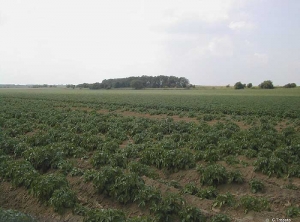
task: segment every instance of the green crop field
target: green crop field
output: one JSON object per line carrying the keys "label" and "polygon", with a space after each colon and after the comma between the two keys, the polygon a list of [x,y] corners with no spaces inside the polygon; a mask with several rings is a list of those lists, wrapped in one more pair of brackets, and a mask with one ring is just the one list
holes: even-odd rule
{"label": "green crop field", "polygon": [[56,89],[0,89],[0,218],[15,217],[15,221],[210,221],[265,221],[274,218],[289,218],[293,221],[300,221],[300,88],[287,89],[279,88],[268,90],[254,89],[236,90],[225,88],[200,87],[190,90],[102,90]]}

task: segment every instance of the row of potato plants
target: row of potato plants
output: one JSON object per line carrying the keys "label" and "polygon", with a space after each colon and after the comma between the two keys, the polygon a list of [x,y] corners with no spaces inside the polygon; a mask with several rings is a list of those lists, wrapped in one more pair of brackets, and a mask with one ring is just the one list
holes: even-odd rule
{"label": "row of potato plants", "polygon": [[[111,91],[107,92],[103,91],[86,93],[54,91],[50,93],[40,90],[38,94],[27,91],[28,92],[1,93],[2,98],[8,100],[13,99],[26,100],[30,102],[51,102],[63,107],[70,107],[70,105],[80,107],[103,108],[111,110],[121,109],[134,110],[141,112],[148,112],[148,110],[157,111],[160,113],[165,113],[182,111],[189,112],[198,112],[209,114],[244,115],[268,116],[288,118],[299,118],[299,97],[287,95],[283,94],[279,96],[275,93],[271,95],[257,97],[256,94],[246,96],[234,95],[222,95],[214,94],[210,96],[198,94],[196,91],[182,91],[174,93],[163,91],[145,91],[144,93],[124,91]],[[258,93],[266,94],[263,91]]]}
{"label": "row of potato plants", "polygon": [[[297,166],[298,158],[297,148],[299,144],[299,135],[292,128],[288,128],[279,133],[271,128],[265,127],[268,129],[254,127],[246,131],[241,131],[237,126],[232,123],[220,123],[211,127],[202,123],[201,128],[195,124],[177,123],[171,120],[159,122],[146,120],[134,123],[135,127],[132,129],[131,118],[126,119],[114,116],[106,117],[104,124],[110,125],[105,133],[106,140],[116,140],[117,143],[121,143],[124,139],[128,139],[127,133],[133,138],[135,143],[146,142],[152,143],[156,147],[167,149],[175,149],[185,147],[202,151],[197,153],[198,160],[202,159],[206,161],[216,161],[225,156],[230,154],[244,154],[251,158],[258,157],[257,165],[256,169],[268,174],[274,174],[278,176],[284,173],[290,176],[298,176]],[[52,144],[56,142],[67,141],[75,145],[76,147],[83,148],[87,151],[97,149],[104,141],[96,134],[99,134],[99,128],[96,132],[90,131],[82,133],[77,133],[68,132],[68,127],[65,133],[61,133],[59,128],[53,128],[47,132],[41,131],[36,132],[33,136],[25,136],[25,142],[31,146],[38,146]],[[23,142],[24,147],[13,137],[8,133],[9,139],[5,139],[4,149],[10,149],[15,143],[15,152],[19,156],[22,149],[27,149]],[[105,119],[103,115],[94,116],[86,114],[85,120],[89,123],[96,119],[98,124],[101,120]],[[266,162],[262,157],[268,157],[271,153],[274,157],[275,164],[269,163],[265,164]],[[124,134],[115,133],[111,129],[114,123],[119,126],[114,127]],[[106,119],[124,119],[121,121],[114,121],[110,122]],[[276,165],[283,167],[278,167],[278,173],[271,167]],[[279,153],[286,152],[285,160]],[[262,166],[267,166],[270,170],[263,169]],[[284,152],[289,149],[297,151]],[[141,131],[134,130],[139,126]],[[74,123],[75,127],[78,123]],[[4,123],[4,127],[8,126]],[[158,167],[161,167],[158,162]],[[91,126],[90,128],[95,129]]]}
{"label": "row of potato plants", "polygon": [[[158,177],[152,166],[174,172],[191,168],[195,168],[197,161],[202,160],[209,163],[206,167],[198,168],[203,185],[212,185],[216,183],[241,182],[243,177],[237,172],[228,172],[218,165],[213,164],[220,160],[225,160],[229,163],[234,163],[237,155],[244,155],[251,159],[256,158],[254,162],[255,169],[269,175],[299,177],[299,134],[294,128],[288,128],[278,133],[268,121],[262,122],[260,126],[254,126],[247,130],[241,130],[234,122],[217,123],[213,127],[204,122],[197,123],[176,122],[169,118],[162,120],[153,120],[123,116],[114,114],[101,114],[94,112],[75,111],[71,109],[56,109],[50,106],[47,100],[34,101],[31,105],[32,99],[28,99],[28,103],[21,103],[17,100],[5,100],[5,106],[1,106],[0,123],[1,131],[0,135],[1,139],[0,143],[3,161],[3,167],[11,170],[1,171],[1,176],[15,184],[25,186],[38,198],[55,206],[61,206],[59,200],[64,200],[64,196],[73,203],[71,191],[63,175],[56,174],[51,178],[47,172],[52,168],[66,174],[72,171],[75,175],[73,164],[68,159],[72,157],[89,158],[88,153],[92,151],[91,163],[102,172],[105,167],[121,170],[122,175],[117,174],[116,178],[111,183],[104,181],[106,175],[91,176],[93,182],[100,193],[103,185],[104,191],[108,196],[124,203],[128,203],[140,200],[140,206],[146,205],[152,202],[147,199],[148,195],[155,197],[155,192],[143,183],[140,176],[144,175],[154,178]],[[43,188],[43,182],[38,183],[34,181],[43,181],[47,184],[49,180],[58,181],[52,184],[51,195],[45,191],[35,191]],[[152,211],[157,218],[161,214],[169,215],[170,218],[174,217],[173,213],[168,214],[170,207],[166,205],[158,207],[166,210],[161,212],[157,209]],[[143,193],[136,192],[141,196],[135,200],[127,196],[127,193],[137,189],[136,183]],[[26,176],[27,180],[18,177],[20,172],[20,167],[25,169],[33,174]],[[119,149],[119,145],[125,140],[132,140],[132,144],[127,145],[124,149]],[[216,175],[214,182],[204,182],[212,177],[205,174]],[[133,185],[124,190],[121,185],[126,183]],[[175,216],[182,218],[180,211],[176,211]],[[182,211],[193,213],[193,210],[186,210],[183,206]],[[65,208],[71,206],[67,202]],[[59,190],[57,186],[63,186]],[[223,202],[221,196],[219,202]],[[160,220],[172,220],[164,218]],[[162,200],[155,203],[165,202]],[[272,156],[269,160],[265,158]],[[39,179],[29,179],[35,177]],[[125,169],[129,169],[128,173]]]}
{"label": "row of potato plants", "polygon": [[[270,175],[270,173],[279,176],[286,173],[290,176],[298,176],[297,165],[297,158],[289,158],[292,157],[298,157],[297,148],[299,144],[299,136],[292,128],[288,128],[279,133],[274,130],[270,127],[261,128],[253,127],[246,131],[241,131],[237,126],[232,123],[220,123],[211,127],[202,123],[201,128],[195,124],[177,123],[171,120],[158,122],[154,120],[155,126],[152,121],[147,120],[131,123],[132,118],[126,119],[114,116],[105,117],[102,115],[91,115],[85,114],[84,120],[89,123],[91,131],[87,131],[82,133],[75,133],[69,132],[69,128],[66,129],[66,133],[61,133],[59,128],[53,128],[47,132],[39,131],[32,136],[25,136],[27,144],[34,146],[40,146],[68,140],[77,147],[87,150],[94,150],[102,144],[103,140],[95,133],[99,133],[99,129],[92,131],[94,129],[91,123],[94,120],[101,121],[99,125],[109,125],[108,130],[101,130],[105,135],[107,140],[115,140],[119,143],[128,138],[127,133],[133,137],[135,143],[157,141],[153,143],[159,148],[170,149],[186,147],[202,151],[197,153],[198,160],[202,159],[206,161],[216,161],[225,156],[228,154],[244,154],[251,158],[258,157],[257,165],[256,169]],[[5,140],[4,149],[10,149],[14,142],[18,145],[15,152],[18,156],[27,146],[23,147],[13,137]],[[274,155],[274,163],[268,163],[262,158],[270,155]],[[111,130],[113,128],[118,129],[124,134],[115,133]],[[282,159],[281,151],[286,153],[285,159]],[[280,166],[277,173],[276,169],[272,169],[275,165]],[[118,121],[107,121],[107,119],[117,119]],[[297,151],[286,152],[288,149]],[[74,122],[75,128],[79,124]],[[271,168],[269,170],[263,168],[263,167]],[[114,123],[118,126],[113,127]],[[4,124],[5,128],[8,125]],[[158,162],[158,167],[161,167]],[[79,114],[75,112],[74,115]]]}

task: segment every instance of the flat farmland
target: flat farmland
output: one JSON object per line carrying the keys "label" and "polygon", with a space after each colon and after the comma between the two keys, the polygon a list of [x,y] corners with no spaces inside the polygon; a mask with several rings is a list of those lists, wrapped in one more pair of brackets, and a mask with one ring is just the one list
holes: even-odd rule
{"label": "flat farmland", "polygon": [[188,90],[114,90],[46,89],[0,89],[0,218],[9,213],[30,221],[229,221],[265,221],[274,218],[300,221],[300,88],[287,89],[279,88],[268,90],[254,89],[236,90],[224,88],[204,87]]}

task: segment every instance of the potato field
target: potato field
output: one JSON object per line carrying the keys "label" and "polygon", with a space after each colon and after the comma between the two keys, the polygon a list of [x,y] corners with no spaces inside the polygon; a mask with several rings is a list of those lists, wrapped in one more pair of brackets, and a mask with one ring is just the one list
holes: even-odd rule
{"label": "potato field", "polygon": [[275,89],[271,90],[249,89],[242,90],[205,88],[186,90],[102,90],[56,89],[0,89],[0,221],[59,221],[148,222],[152,221],[171,222],[181,221],[186,222],[269,221],[283,219],[300,222],[300,87],[292,89]]}

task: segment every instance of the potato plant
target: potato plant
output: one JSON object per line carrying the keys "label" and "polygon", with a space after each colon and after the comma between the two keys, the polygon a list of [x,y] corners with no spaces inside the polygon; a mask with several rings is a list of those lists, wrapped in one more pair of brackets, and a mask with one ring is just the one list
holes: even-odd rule
{"label": "potato plant", "polygon": [[154,204],[150,207],[150,211],[154,214],[156,219],[159,221],[173,221],[176,217],[185,204],[185,202],[183,198],[177,194],[172,193],[168,193],[161,201],[155,204]]}
{"label": "potato plant", "polygon": [[162,196],[161,191],[156,188],[152,186],[143,186],[142,189],[138,190],[137,194],[134,194],[134,198],[133,201],[138,203],[138,205],[139,207],[152,206],[159,203],[162,199]]}
{"label": "potato plant", "polygon": [[262,197],[260,197],[246,196],[248,195],[241,197],[239,205],[246,210],[243,211],[246,213],[247,213],[252,210],[258,212],[260,212],[264,210],[270,210],[270,205],[268,200]]}
{"label": "potato plant", "polygon": [[113,197],[121,203],[125,204],[129,202],[133,202],[136,198],[136,196],[139,192],[145,188],[144,180],[136,174],[134,173],[127,173],[129,174],[124,174],[119,176],[115,178],[114,184],[110,187],[109,195]]}
{"label": "potato plant", "polygon": [[235,198],[231,193],[227,192],[226,194],[219,194],[216,198],[213,203],[213,207],[218,207],[220,208],[226,206],[230,207],[234,207],[236,203],[236,199]]}
{"label": "potato plant", "polygon": [[263,192],[265,191],[265,186],[262,181],[259,180],[254,178],[255,179],[251,179],[249,182],[250,188],[252,193]]}
{"label": "potato plant", "polygon": [[71,190],[71,189],[67,187],[64,187],[60,189],[56,189],[53,193],[49,201],[50,205],[54,207],[54,210],[60,213],[63,213],[65,209],[72,208],[74,207],[77,201],[77,198],[75,192]]}
{"label": "potato plant", "polygon": [[34,219],[31,215],[25,214],[21,212],[14,210],[10,210],[12,209],[7,210],[0,208],[0,221],[11,222],[34,222],[38,221]]}
{"label": "potato plant", "polygon": [[232,221],[230,217],[225,214],[217,214],[213,216],[211,220],[211,222],[230,222]]}
{"label": "potato plant", "polygon": [[63,175],[49,174],[47,175],[42,175],[35,180],[32,184],[30,189],[34,196],[36,196],[39,200],[43,202],[47,202],[52,196],[55,191],[63,188],[67,188],[69,185],[68,186],[68,182],[66,179]]}
{"label": "potato plant", "polygon": [[93,210],[89,210],[84,218],[84,222],[96,221],[107,222],[122,222],[126,220],[126,218],[125,213],[119,210],[113,209],[97,209]]}
{"label": "potato plant", "polygon": [[32,183],[37,179],[39,175],[38,173],[32,166],[28,161],[22,160],[24,161],[10,161],[6,167],[6,171],[5,178],[10,179],[11,181],[14,186],[24,186],[27,188],[31,187]]}
{"label": "potato plant", "polygon": [[158,168],[160,169],[164,168],[172,172],[176,172],[180,170],[185,169],[193,168],[195,165],[195,159],[193,155],[190,151],[186,150],[174,149],[176,150],[166,150],[157,148],[153,148],[151,149],[146,149],[142,151],[141,158],[141,162],[146,164],[149,165],[154,165]]}
{"label": "potato plant", "polygon": [[218,164],[212,164],[205,167],[200,165],[197,166],[197,170],[200,175],[200,181],[202,185],[206,185],[210,186],[214,185],[215,186],[221,184],[236,182],[237,183],[243,183],[244,179],[239,171],[232,171],[232,172],[225,170],[227,169],[223,166]]}

